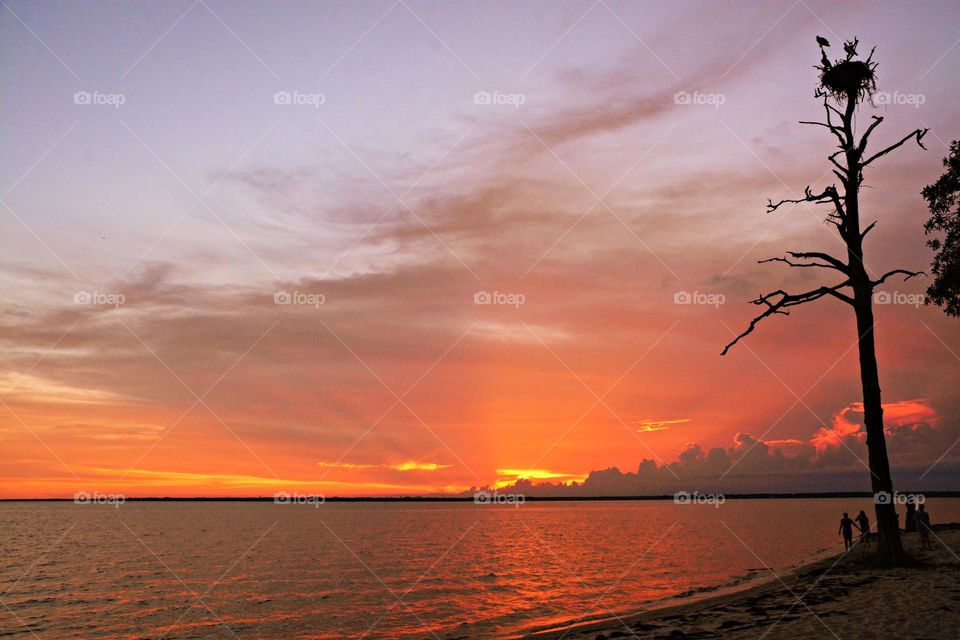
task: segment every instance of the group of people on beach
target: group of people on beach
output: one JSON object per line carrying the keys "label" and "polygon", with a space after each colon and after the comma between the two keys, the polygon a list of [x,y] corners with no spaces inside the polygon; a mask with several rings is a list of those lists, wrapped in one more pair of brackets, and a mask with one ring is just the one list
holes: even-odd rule
{"label": "group of people on beach", "polygon": [[857,528],[860,533],[860,537],[859,541],[869,546],[869,535],[870,525],[868,517],[862,509],[858,515],[855,521],[849,517],[848,513],[844,512],[840,524],[838,534],[843,534],[844,544],[844,550],[849,551],[853,546],[853,529]]}
{"label": "group of people on beach", "polygon": [[[844,550],[849,552],[853,547],[853,529],[856,528],[860,533],[859,541],[869,547],[870,541],[870,521],[864,510],[861,510],[855,519],[851,519],[846,511],[844,511],[837,534],[842,534],[844,542]],[[920,535],[921,543],[924,548],[931,547],[930,536],[931,528],[929,515],[926,511],[924,504],[919,504],[915,513],[911,514],[913,526]],[[911,528],[908,522],[908,530]]]}

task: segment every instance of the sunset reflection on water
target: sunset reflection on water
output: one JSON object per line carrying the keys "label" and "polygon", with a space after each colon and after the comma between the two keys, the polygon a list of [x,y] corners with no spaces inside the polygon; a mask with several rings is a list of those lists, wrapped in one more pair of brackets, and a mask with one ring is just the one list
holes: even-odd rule
{"label": "sunset reflection on water", "polygon": [[[460,503],[328,503],[319,505],[225,502],[126,503],[119,507],[65,503],[7,503],[0,505],[5,560],[0,579],[4,595],[3,626],[16,637],[30,637],[28,626],[41,637],[142,638],[338,638],[509,637],[534,629],[629,613],[699,597],[773,577],[768,567],[780,575],[791,567],[837,547],[836,522],[841,512],[870,508],[868,499],[728,500],[722,505],[678,505],[670,501],[602,502],[528,502],[520,506]],[[960,499],[929,499],[928,506],[936,521],[960,520]]]}

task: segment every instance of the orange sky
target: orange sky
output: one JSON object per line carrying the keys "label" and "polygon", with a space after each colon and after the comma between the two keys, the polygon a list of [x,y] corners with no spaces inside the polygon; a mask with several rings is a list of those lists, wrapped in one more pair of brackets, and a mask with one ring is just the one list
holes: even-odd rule
{"label": "orange sky", "polygon": [[[863,193],[864,220],[881,220],[866,246],[868,269],[928,268],[920,189],[937,178],[947,142],[957,134],[954,32],[958,7],[947,4],[878,11],[867,19],[833,4],[789,12],[769,30],[783,8],[656,10],[593,11],[567,33],[584,8],[573,4],[538,15],[515,7],[521,30],[478,8],[472,20],[425,8],[444,48],[418,22],[390,16],[354,49],[338,57],[376,16],[347,11],[317,36],[292,15],[263,23],[254,13],[230,16],[258,56],[219,38],[222,25],[187,18],[138,63],[139,44],[155,40],[172,18],[157,17],[156,29],[129,16],[24,15],[60,60],[8,16],[2,24],[3,80],[20,99],[2,107],[4,209],[1,268],[4,287],[0,381],[0,497],[69,497],[77,491],[121,492],[128,496],[268,495],[281,490],[348,496],[457,492],[529,478],[551,482],[583,481],[594,469],[636,470],[642,459],[684,470],[704,468],[710,450],[774,452],[805,461],[797,477],[863,471],[854,326],[847,309],[827,300],[768,321],[724,359],[718,353],[753,315],[746,301],[767,290],[809,287],[819,275],[756,262],[792,250],[837,250],[822,212],[802,207],[764,214],[766,198],[794,197],[828,179],[829,136],[795,123],[821,113],[812,96],[819,30],[839,42],[854,32],[877,51],[881,89],[924,97],[923,105],[888,103],[876,138],[885,142],[918,126],[931,127],[927,152],[907,146],[870,172]],[[912,303],[925,283],[885,284],[893,303],[877,305],[878,346],[894,473],[915,482],[936,462],[927,486],[955,488],[960,450],[960,323]],[[74,104],[73,92],[98,87],[127,97],[121,108]],[[273,94],[297,88],[326,94],[320,108],[274,103]],[[102,51],[89,48],[99,18],[126,25]],[[477,103],[477,91],[523,96],[523,105]],[[759,491],[774,467],[744,465],[744,477]],[[683,104],[679,92],[724,97],[720,104]],[[893,25],[925,24],[923,41]],[[491,52],[490,32],[505,36]]]}

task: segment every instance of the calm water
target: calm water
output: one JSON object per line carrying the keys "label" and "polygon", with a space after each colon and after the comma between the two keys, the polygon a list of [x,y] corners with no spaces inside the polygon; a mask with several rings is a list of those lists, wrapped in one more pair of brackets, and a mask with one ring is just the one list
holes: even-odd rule
{"label": "calm water", "polygon": [[[720,506],[647,502],[528,503],[523,505],[329,503],[320,506],[262,503],[128,503],[119,507],[65,503],[0,503],[0,603],[0,636],[33,639],[26,623],[40,638],[401,638],[508,637],[533,628],[639,611],[770,577],[765,565],[779,573],[839,545],[836,529],[840,511],[871,510],[868,499],[730,501]],[[960,521],[960,499],[929,499],[934,521]]]}

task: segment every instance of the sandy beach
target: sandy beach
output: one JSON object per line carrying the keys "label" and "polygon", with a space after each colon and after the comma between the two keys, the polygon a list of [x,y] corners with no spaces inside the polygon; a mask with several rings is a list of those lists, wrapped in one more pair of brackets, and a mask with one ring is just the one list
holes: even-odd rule
{"label": "sandy beach", "polygon": [[757,639],[867,638],[956,639],[960,627],[960,523],[934,526],[933,549],[922,549],[918,533],[903,534],[904,547],[921,565],[916,568],[877,569],[869,566],[870,551],[858,545],[853,551],[807,565],[788,575],[772,576],[770,581],[738,593],[707,599],[702,601],[574,627],[543,632],[527,637],[542,640],[602,640],[616,638],[728,638],[736,640]]}

